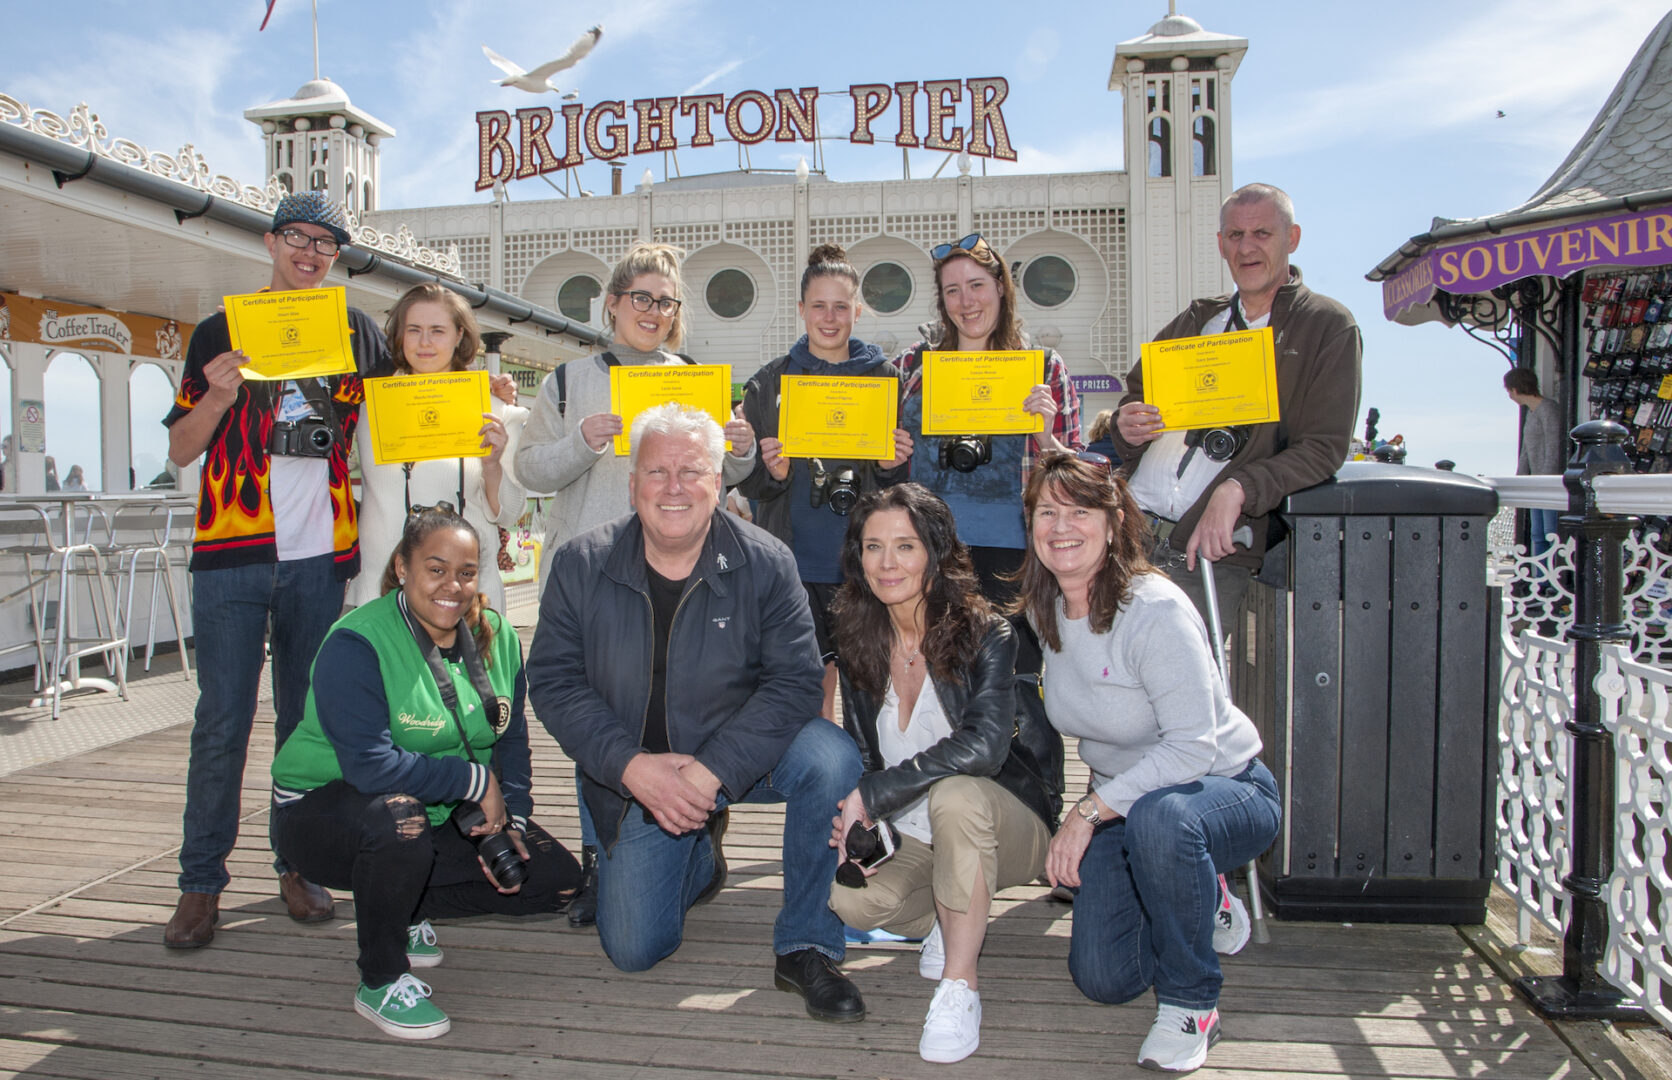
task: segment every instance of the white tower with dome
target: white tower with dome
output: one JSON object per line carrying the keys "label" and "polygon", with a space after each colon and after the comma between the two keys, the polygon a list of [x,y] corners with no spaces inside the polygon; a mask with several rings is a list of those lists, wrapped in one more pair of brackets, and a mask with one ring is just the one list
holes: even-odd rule
{"label": "white tower with dome", "polygon": [[291,191],[318,190],[345,206],[357,224],[363,213],[378,209],[379,140],[396,135],[393,128],[351,104],[346,90],[328,79],[317,78],[302,85],[291,98],[253,107],[243,112],[246,119],[260,126],[264,134],[266,173]]}
{"label": "white tower with dome", "polygon": [[1234,188],[1231,172],[1231,81],[1249,44],[1245,38],[1208,31],[1169,5],[1170,12],[1145,34],[1117,45],[1108,86],[1125,95],[1125,163],[1130,182],[1128,213],[1132,243],[1143,251],[1133,263],[1146,269],[1130,279],[1128,301],[1135,341],[1147,341],[1194,298],[1229,292],[1232,286],[1216,244],[1218,210]]}

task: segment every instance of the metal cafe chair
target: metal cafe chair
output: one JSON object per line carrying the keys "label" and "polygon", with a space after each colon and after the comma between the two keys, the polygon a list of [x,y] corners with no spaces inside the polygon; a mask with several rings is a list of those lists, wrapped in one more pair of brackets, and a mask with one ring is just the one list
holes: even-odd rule
{"label": "metal cafe chair", "polygon": [[155,651],[159,590],[164,594],[180,653],[183,677],[190,682],[191,670],[185,643],[185,626],[174,578],[175,555],[183,549],[189,553],[195,509],[183,498],[146,496],[145,502],[119,505],[107,525],[118,576],[126,579],[118,594],[119,623],[123,638],[136,645],[132,624],[137,576],[142,572],[151,574],[150,602],[148,607],[144,670],[150,670]]}
{"label": "metal cafe chair", "polygon": [[[63,694],[67,690],[88,688],[117,692],[124,701],[128,699],[126,672],[127,639],[120,625],[114,589],[106,562],[106,547],[93,540],[94,521],[108,512],[92,496],[56,493],[28,498],[46,505],[57,504],[57,521],[48,520],[48,577],[57,582],[57,608],[43,694],[30,703],[37,706],[50,700],[52,720],[59,719]],[[80,659],[101,654],[114,681],[81,675]],[[77,626],[81,604],[79,583],[90,585],[89,608],[93,622],[86,634]],[[79,540],[76,528],[78,517],[82,522]]]}
{"label": "metal cafe chair", "polygon": [[31,640],[0,648],[0,656],[32,649],[35,655],[34,690],[38,692],[44,687],[48,664],[44,632],[47,622],[44,591],[50,576],[49,562],[53,553],[51,539],[52,525],[46,507],[20,503],[13,499],[0,500],[0,563],[9,591],[0,595],[0,607],[18,600],[27,600],[26,617]]}

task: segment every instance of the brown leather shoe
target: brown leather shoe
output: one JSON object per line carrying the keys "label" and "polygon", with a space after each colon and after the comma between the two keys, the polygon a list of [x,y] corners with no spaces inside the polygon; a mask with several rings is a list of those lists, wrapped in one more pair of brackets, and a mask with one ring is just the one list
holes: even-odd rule
{"label": "brown leather shoe", "polygon": [[279,876],[279,890],[281,898],[285,901],[290,917],[299,922],[309,923],[329,920],[334,917],[334,901],[327,890],[306,880],[299,872],[291,871]]}
{"label": "brown leather shoe", "polygon": [[218,917],[218,895],[198,892],[183,892],[180,897],[173,915],[165,928],[164,945],[172,949],[191,949],[205,946],[212,941]]}

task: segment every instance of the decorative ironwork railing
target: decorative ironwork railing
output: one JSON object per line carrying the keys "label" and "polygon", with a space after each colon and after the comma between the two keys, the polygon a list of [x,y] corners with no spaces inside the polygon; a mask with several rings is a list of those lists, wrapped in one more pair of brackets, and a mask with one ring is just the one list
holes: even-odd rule
{"label": "decorative ironwork railing", "polygon": [[[153,151],[129,139],[111,137],[107,128],[85,102],[77,105],[67,118],[45,109],[36,109],[9,95],[0,92],[0,121],[90,152],[95,155],[269,215],[288,190],[273,177],[261,188],[212,171],[203,156],[188,142],[175,154]],[[457,278],[461,275],[461,262],[456,244],[443,251],[422,247],[404,223],[395,233],[381,232],[369,226],[356,224],[352,230],[353,245]]]}

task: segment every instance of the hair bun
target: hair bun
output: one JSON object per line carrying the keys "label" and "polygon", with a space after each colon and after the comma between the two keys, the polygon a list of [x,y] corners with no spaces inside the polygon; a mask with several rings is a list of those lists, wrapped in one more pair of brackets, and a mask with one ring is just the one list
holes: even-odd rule
{"label": "hair bun", "polygon": [[808,266],[815,267],[824,264],[846,264],[848,260],[847,253],[842,246],[832,243],[825,243],[814,248],[808,257]]}

